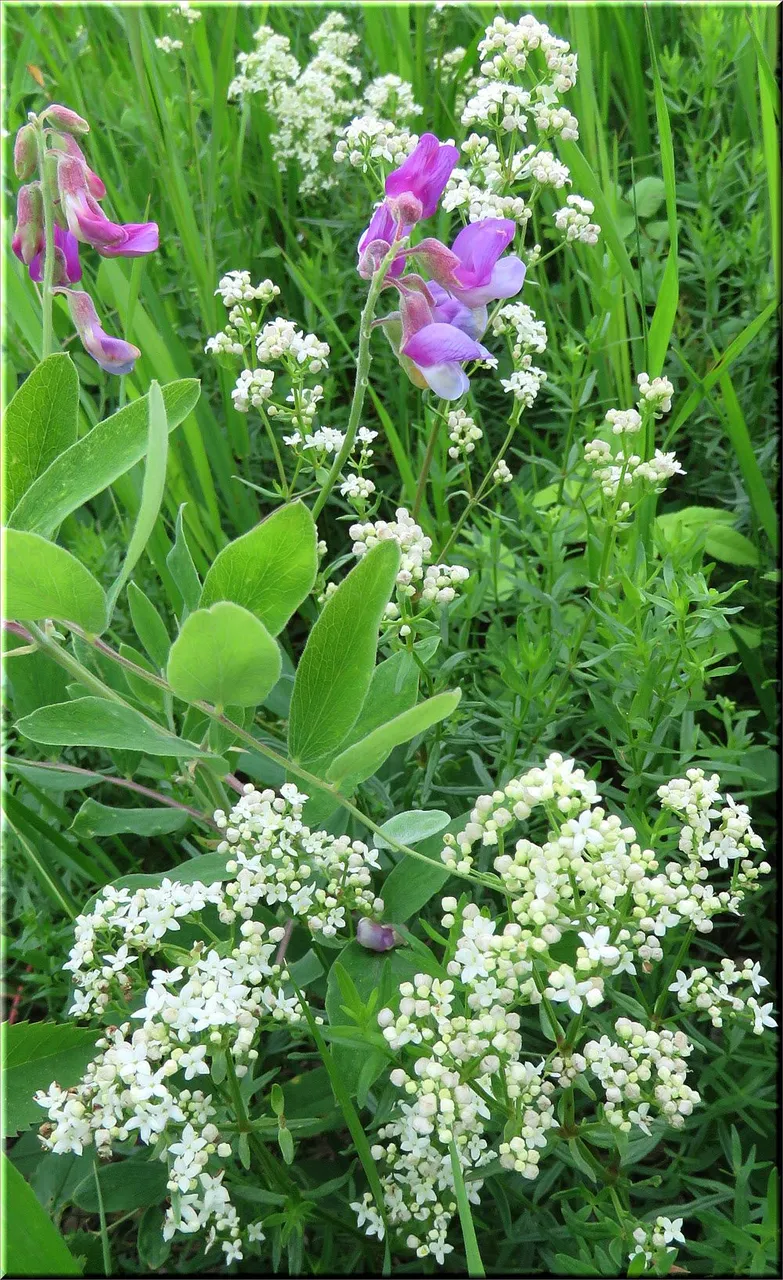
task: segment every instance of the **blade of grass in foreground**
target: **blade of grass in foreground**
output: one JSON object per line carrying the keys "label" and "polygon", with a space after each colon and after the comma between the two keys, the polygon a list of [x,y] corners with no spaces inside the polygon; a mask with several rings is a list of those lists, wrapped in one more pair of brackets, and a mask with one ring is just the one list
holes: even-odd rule
{"label": "blade of grass in foreground", "polygon": [[645,9],[645,18],[651,59],[656,117],[658,126],[669,235],[669,250],[661,287],[650,327],[648,341],[648,372],[651,378],[659,377],[662,372],[674,325],[679,298],[678,241],[675,163],[671,126],[662,85],[649,15]]}
{"label": "blade of grass in foreground", "polygon": [[478,1246],[469,1202],[467,1196],[455,1142],[451,1141],[449,1150],[459,1216],[465,1248],[468,1272],[471,1277],[485,1277],[485,1272]]}

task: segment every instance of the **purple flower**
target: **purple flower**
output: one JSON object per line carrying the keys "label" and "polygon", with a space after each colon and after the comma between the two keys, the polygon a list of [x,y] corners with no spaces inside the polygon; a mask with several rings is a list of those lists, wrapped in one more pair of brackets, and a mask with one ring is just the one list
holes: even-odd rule
{"label": "purple flower", "polygon": [[401,354],[412,362],[430,388],[443,399],[452,400],[458,399],[468,390],[469,380],[461,365],[469,361],[491,358],[491,353],[483,346],[454,324],[437,320],[422,327],[401,346]]}
{"label": "purple flower", "polygon": [[358,943],[368,949],[378,952],[388,951],[398,944],[399,940],[393,926],[381,924],[368,918],[363,918],[358,921],[356,932],[356,939]]}
{"label": "purple flower", "polygon": [[66,288],[59,288],[55,291],[66,295],[72,319],[86,350],[106,372],[121,375],[130,373],[141,353],[133,344],[106,334],[102,327],[94,305],[89,295],[83,291],[77,291]]}
{"label": "purple flower", "polygon": [[[54,284],[76,283],[82,279],[82,271],[79,259],[78,242],[71,233],[55,225],[54,230],[55,254],[56,262]],[[42,283],[45,253],[43,244],[29,264],[29,274],[31,279],[38,283]]]}
{"label": "purple flower", "polygon": [[[396,222],[388,205],[384,202],[375,211],[369,225],[359,240],[357,248],[359,257],[358,268],[359,274],[367,280],[376,272],[395,240],[407,234],[410,228]],[[405,263],[404,258],[400,257],[392,262],[387,273],[388,277],[396,277],[403,271]]]}
{"label": "purple flower", "polygon": [[85,166],[75,156],[63,155],[58,163],[58,183],[60,196],[69,231],[79,240],[93,246],[104,256],[137,256],[154,251],[158,246],[158,229],[155,223],[117,225],[108,219],[88,188]]}
{"label": "purple flower", "polygon": [[461,330],[474,340],[479,341],[486,330],[488,318],[486,306],[472,309],[435,282],[430,282],[428,288],[434,304],[433,319],[450,324]]}
{"label": "purple flower", "polygon": [[17,198],[17,221],[12,243],[12,251],[25,265],[29,265],[43,245],[44,227],[43,201],[39,182],[34,182],[20,187]]}
{"label": "purple flower", "polygon": [[499,260],[516,233],[516,224],[510,219],[487,218],[467,226],[454,239],[451,251],[459,260],[459,266],[455,268],[449,281],[440,281],[456,297],[471,309],[481,307],[494,300],[513,297],[521,290],[525,276],[525,265],[517,256],[511,255]]}
{"label": "purple flower", "polygon": [[98,175],[89,166],[85,156],[75,138],[69,134],[53,134],[52,139],[55,149],[65,152],[71,157],[77,159],[82,165],[84,169],[87,187],[89,192],[95,199],[100,200],[106,196],[106,189],[105,185]]}
{"label": "purple flower", "polygon": [[439,200],[459,157],[458,148],[449,144],[441,144],[435,135],[426,132],[421,137],[415,149],[398,169],[388,175],[385,185],[386,196],[392,200],[403,221],[413,223],[434,214]]}

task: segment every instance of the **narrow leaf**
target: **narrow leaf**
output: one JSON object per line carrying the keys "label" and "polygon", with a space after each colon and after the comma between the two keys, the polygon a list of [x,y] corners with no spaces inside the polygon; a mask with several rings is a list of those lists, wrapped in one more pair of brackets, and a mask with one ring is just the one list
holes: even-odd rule
{"label": "narrow leaf", "polygon": [[22,384],[6,408],[3,433],[3,468],[4,480],[2,509],[3,517],[16,506],[29,488],[56,458],[76,441],[79,385],[75,367],[66,352],[50,355],[37,366]]}
{"label": "narrow leaf", "polygon": [[164,400],[158,383],[154,379],[150,385],[148,397],[148,437],[144,480],[140,504],[134,528],[122,568],[115,582],[108,593],[109,611],[112,612],[117,598],[139,559],[151,535],[161,507],[165,485],[169,430]]}

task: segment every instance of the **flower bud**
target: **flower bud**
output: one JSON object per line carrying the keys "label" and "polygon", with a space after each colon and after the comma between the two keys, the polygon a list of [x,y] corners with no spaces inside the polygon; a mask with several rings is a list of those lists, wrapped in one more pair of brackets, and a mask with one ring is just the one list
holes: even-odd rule
{"label": "flower bud", "polygon": [[419,221],[423,215],[423,206],[421,201],[413,192],[407,191],[396,197],[387,198],[386,203],[394,219],[406,229]]}
{"label": "flower bud", "polygon": [[358,923],[356,933],[356,941],[366,948],[378,952],[387,951],[397,945],[398,939],[393,927],[389,925],[384,925],[367,918],[361,918]]}
{"label": "flower bud", "polygon": [[88,192],[96,199],[101,201],[106,195],[105,185],[98,175],[89,166],[85,156],[75,138],[68,134],[52,133],[50,139],[53,149],[57,152],[64,153],[80,162],[84,168]]}
{"label": "flower bud", "polygon": [[27,181],[35,172],[37,161],[37,148],[36,131],[33,125],[25,124],[19,130],[16,136],[14,147],[14,166],[16,177],[22,181]]}
{"label": "flower bud", "polygon": [[12,244],[13,253],[27,266],[44,245],[44,221],[43,202],[40,183],[34,182],[21,187],[18,193],[17,204],[17,222]]}
{"label": "flower bud", "polygon": [[59,104],[53,104],[42,113],[40,118],[48,120],[66,132],[79,135],[88,133],[90,129],[88,122],[72,110]]}

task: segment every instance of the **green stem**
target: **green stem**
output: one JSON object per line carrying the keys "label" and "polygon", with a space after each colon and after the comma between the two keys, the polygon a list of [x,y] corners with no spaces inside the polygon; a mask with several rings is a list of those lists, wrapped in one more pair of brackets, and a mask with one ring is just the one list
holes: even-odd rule
{"label": "green stem", "polygon": [[238,1080],[236,1074],[230,1049],[226,1049],[226,1079],[232,1107],[236,1116],[238,1131],[241,1133],[250,1131],[251,1127],[246,1107],[242,1098]]}
{"label": "green stem", "polygon": [[411,514],[413,519],[417,521],[422,506],[426,485],[440,430],[440,425],[444,418],[444,407],[446,403],[442,398],[434,411],[433,424],[430,431],[421,472],[419,477]]}
{"label": "green stem", "polygon": [[105,1276],[109,1277],[113,1274],[110,1245],[108,1234],[105,1210],[99,1176],[99,1169],[97,1153],[94,1158],[93,1168],[98,1206],[102,1247],[103,1263]]}
{"label": "green stem", "polygon": [[317,520],[345,463],[353,448],[368,385],[371,360],[370,346],[374,314],[388,268],[401,247],[398,240],[391,248],[372,278],[365,305],[361,315],[359,342],[356,366],[356,376],[350,413],[344,442],[335,459],[312,509],[313,520]]}
{"label": "green stem", "polygon": [[42,287],[42,359],[46,358],[53,350],[53,285],[55,260],[54,245],[54,217],[50,178],[46,162],[47,150],[43,128],[39,125],[37,133],[38,159],[44,217],[45,251]]}
{"label": "green stem", "polygon": [[499,463],[503,458],[510,445],[516,430],[521,412],[521,406],[518,401],[514,407],[510,421],[509,429],[501,447],[491,464],[487,473],[473,498],[469,501],[458,520],[452,532],[440,553],[439,557],[442,561],[455,542],[467,518],[480,502],[492,484],[492,477]]}
{"label": "green stem", "polygon": [[288,497],[288,484],[284,465],[274,431],[267,414],[262,410],[260,410],[260,415],[264,424],[265,429],[270,442],[278,471],[284,495]]}
{"label": "green stem", "polygon": [[455,1142],[452,1140],[449,1146],[451,1165],[460,1222],[465,1249],[468,1273],[472,1277],[485,1277],[485,1272],[478,1246],[474,1225]]}

